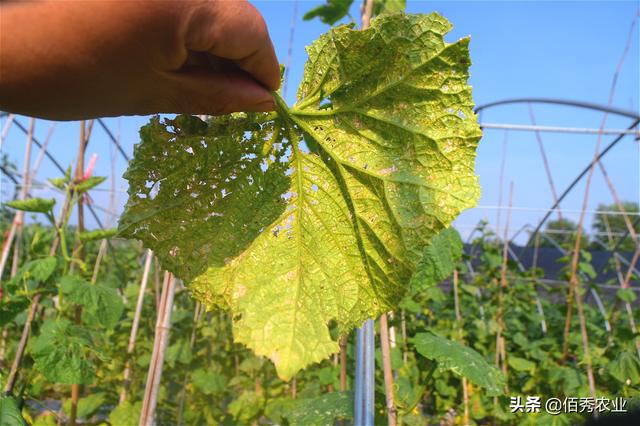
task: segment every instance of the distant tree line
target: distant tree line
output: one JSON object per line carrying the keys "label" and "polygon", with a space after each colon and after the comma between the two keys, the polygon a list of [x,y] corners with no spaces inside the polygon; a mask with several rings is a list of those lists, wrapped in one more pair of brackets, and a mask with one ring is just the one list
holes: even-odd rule
{"label": "distant tree line", "polygon": [[[586,233],[583,227],[581,247],[593,250],[609,250],[618,247],[618,251],[625,251],[634,252],[635,244],[628,232],[628,227],[622,214],[596,213],[592,224],[590,233]],[[544,236],[539,243],[541,247],[553,247],[556,243],[564,248],[572,248],[575,244],[578,227],[577,223],[569,219],[563,217],[562,220],[558,219],[547,222],[544,232]],[[638,203],[627,201],[621,203],[623,208],[636,232],[640,234],[640,222],[637,215],[639,211]],[[596,211],[620,212],[619,207],[615,204],[599,204]]]}

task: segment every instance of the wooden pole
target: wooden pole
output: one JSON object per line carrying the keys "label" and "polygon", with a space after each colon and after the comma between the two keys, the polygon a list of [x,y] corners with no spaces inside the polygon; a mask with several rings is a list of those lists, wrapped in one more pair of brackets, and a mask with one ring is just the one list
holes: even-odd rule
{"label": "wooden pole", "polygon": [[154,419],[162,373],[164,358],[169,339],[169,334],[171,323],[171,314],[175,292],[175,280],[171,273],[165,272],[164,280],[159,310],[157,319],[153,350],[148,373],[139,424],[143,426],[152,426],[154,423]]}
{"label": "wooden pole", "polygon": [[388,426],[397,426],[397,412],[394,401],[394,384],[392,367],[391,362],[391,355],[388,320],[387,314],[382,314],[380,317],[380,340],[382,356],[384,382],[385,386],[385,393],[387,410]]}
{"label": "wooden pole", "polygon": [[147,250],[145,262],[139,291],[136,306],[131,330],[127,350],[127,360],[125,366],[123,378],[123,388],[120,393],[119,402],[122,403],[126,400],[128,391],[130,385],[131,365],[131,357],[135,348],[135,346],[141,313],[144,302],[144,298],[153,256],[153,252],[151,250]]}

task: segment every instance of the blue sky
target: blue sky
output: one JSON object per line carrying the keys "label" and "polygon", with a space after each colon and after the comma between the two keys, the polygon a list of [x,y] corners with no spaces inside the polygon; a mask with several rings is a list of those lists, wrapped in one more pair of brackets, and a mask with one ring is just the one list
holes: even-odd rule
{"label": "blue sky", "polygon": [[[640,6],[637,1],[507,2],[409,1],[407,9],[412,13],[440,12],[455,25],[447,40],[452,41],[471,34],[472,69],[470,82],[477,105],[508,98],[523,97],[552,97],[606,104],[614,71],[624,49],[632,21]],[[499,191],[499,178],[503,141],[507,139],[503,203],[507,203],[509,182],[514,181],[514,194],[511,231],[528,224],[535,224],[553,202],[534,133],[486,129],[478,151],[476,170],[480,177],[483,193],[479,208],[466,211],[455,223],[463,235],[481,219],[485,218],[495,225]],[[541,133],[557,189],[560,193],[592,158],[598,136]],[[640,198],[640,157],[637,140],[626,136],[603,161],[621,198],[637,202]],[[304,47],[330,28],[318,21],[301,21],[302,14],[321,3],[316,1],[299,1],[287,100],[292,104],[306,57]],[[639,32],[636,25],[632,43],[619,77],[613,106],[637,111],[640,92]],[[280,62],[286,62],[294,5],[292,1],[254,1],[256,6],[266,19]],[[533,106],[538,124],[598,128],[603,114],[578,109],[537,104]],[[78,123],[58,123],[50,145],[51,151],[64,166],[71,164],[76,154],[78,137]],[[106,119],[113,133],[119,134],[124,149],[131,155],[139,127],[147,121],[146,116]],[[510,105],[487,110],[481,121],[495,123],[531,124],[526,105]],[[103,131],[96,126],[87,152],[99,155],[96,175],[110,175],[110,145]],[[14,128],[1,148],[15,164],[22,166],[24,135]],[[595,172],[588,209],[594,210],[598,203],[613,201],[600,172]],[[568,217],[577,221],[585,186],[579,185],[562,205]],[[126,167],[124,160],[118,156],[115,172],[119,211],[126,200],[126,182],[120,178]],[[38,175],[39,182],[58,175],[52,165],[45,159]],[[107,207],[109,182],[93,195],[97,205]],[[624,128],[630,124],[629,119],[609,116],[606,128]],[[36,136],[43,141],[51,122],[37,121]],[[1,191],[4,199],[13,192],[10,183],[3,178]],[[50,189],[37,189],[33,195],[55,196]],[[356,0],[351,15],[357,18],[360,3]],[[602,143],[608,144],[612,136],[603,136]],[[503,210],[501,222],[504,226],[506,214]],[[20,116],[19,121],[26,125],[27,119]]]}

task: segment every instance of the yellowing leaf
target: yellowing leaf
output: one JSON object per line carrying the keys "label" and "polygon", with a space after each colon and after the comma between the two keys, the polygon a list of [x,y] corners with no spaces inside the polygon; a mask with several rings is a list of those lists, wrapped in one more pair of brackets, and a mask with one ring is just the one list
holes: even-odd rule
{"label": "yellowing leaf", "polygon": [[196,297],[208,307],[221,306],[232,311],[235,340],[274,360],[279,376],[286,379],[310,363],[320,361],[339,349],[328,328],[333,321],[341,334],[394,307],[403,296],[431,238],[449,225],[462,210],[475,204],[479,195],[473,160],[481,133],[474,114],[470,88],[466,84],[469,63],[467,38],[448,45],[442,38],[451,26],[441,15],[393,15],[379,17],[368,30],[356,31],[344,26],[331,30],[308,48],[309,57],[295,107],[290,108],[276,95],[278,114],[236,115],[213,119],[207,124],[185,116],[161,125],[157,117],[141,131],[142,141],[125,176],[130,182],[130,197],[119,227],[123,235],[141,239],[157,254],[163,266],[189,282]]}

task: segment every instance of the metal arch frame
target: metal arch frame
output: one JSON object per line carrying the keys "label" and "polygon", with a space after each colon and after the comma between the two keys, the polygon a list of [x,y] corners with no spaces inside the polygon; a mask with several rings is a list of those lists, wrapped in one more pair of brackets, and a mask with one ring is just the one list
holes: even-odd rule
{"label": "metal arch frame", "polygon": [[542,103],[560,105],[595,110],[599,111],[627,117],[636,120],[640,120],[640,114],[636,112],[594,103],[570,100],[553,98],[513,98],[487,103],[476,107],[475,111],[477,114],[484,110],[498,106],[517,103]]}
{"label": "metal arch frame", "polygon": [[[626,130],[631,130],[640,124],[640,114],[636,112],[594,103],[554,98],[513,98],[487,103],[479,106],[475,108],[475,112],[478,114],[487,109],[503,105],[523,103],[543,103],[581,108],[599,111],[613,114],[633,119],[633,123]],[[535,237],[540,231],[547,220],[554,212],[558,207],[560,203],[589,171],[593,167],[627,134],[622,134],[617,137],[599,153],[597,157],[586,166],[558,198],[543,217],[530,235],[529,239],[523,248],[530,246]]]}
{"label": "metal arch frame", "polygon": [[[525,247],[529,246],[532,242],[535,235],[539,232],[546,221],[554,212],[558,207],[560,203],[589,171],[593,167],[621,140],[626,136],[624,134],[617,137],[604,149],[598,153],[597,157],[588,164],[578,175],[553,204],[551,208],[547,212],[540,221],[536,227]],[[640,118],[637,118],[627,129],[631,129],[637,126],[640,122]]]}

